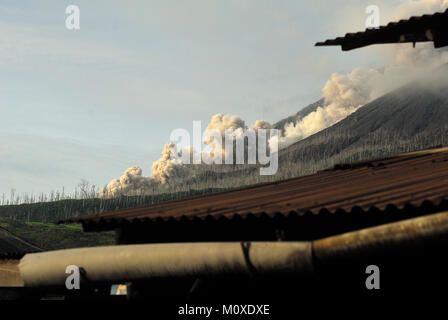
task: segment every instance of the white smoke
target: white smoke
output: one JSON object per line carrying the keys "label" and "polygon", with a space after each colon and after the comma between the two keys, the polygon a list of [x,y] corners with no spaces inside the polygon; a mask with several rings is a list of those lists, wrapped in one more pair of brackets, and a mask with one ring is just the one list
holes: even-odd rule
{"label": "white smoke", "polygon": [[98,197],[113,197],[121,194],[126,195],[138,195],[147,194],[157,188],[171,182],[169,181],[177,182],[188,174],[186,168],[184,168],[178,158],[174,156],[175,148],[174,143],[169,143],[164,146],[161,158],[153,163],[152,168],[152,175],[148,177],[142,176],[142,168],[135,166],[128,168],[120,179],[114,179],[99,193]]}
{"label": "white smoke", "polygon": [[267,122],[263,120],[256,120],[255,124],[252,127],[252,129],[256,130],[261,129],[267,129],[265,130],[271,129],[272,126]]}
{"label": "white smoke", "polygon": [[[267,135],[270,135],[271,124],[263,120],[256,120],[253,126],[249,127],[246,125],[245,121],[238,116],[232,115],[217,114],[212,117],[210,122],[207,126],[205,131],[213,133],[213,131],[218,131],[223,140],[218,141],[211,137],[204,138],[203,142],[205,146],[205,150],[201,150],[201,157],[205,163],[211,163],[214,157],[220,157],[225,160],[226,155],[225,144],[226,132],[230,131],[232,135],[233,154],[235,157],[236,144],[241,143],[244,147],[244,151],[246,156],[250,147],[244,140],[249,129],[253,130],[254,133],[257,133],[259,129],[263,129],[267,130]],[[255,139],[259,139],[256,136]]]}
{"label": "white smoke", "polygon": [[142,194],[153,186],[155,182],[150,178],[142,176],[142,169],[136,165],[132,167],[128,168],[120,179],[114,179],[102,190],[100,192],[98,196],[101,197],[113,197],[119,195],[119,194],[134,195]]}
{"label": "white smoke", "polygon": [[[142,176],[142,170],[139,166],[134,166],[126,170],[120,179],[114,179],[99,193],[98,197],[114,197],[120,195],[134,195],[151,194],[155,191],[170,185],[178,183],[188,177],[192,177],[199,172],[210,169],[208,165],[202,164],[196,165],[183,163],[177,149],[175,144],[172,142],[165,145],[160,159],[152,163],[152,172],[151,176],[147,177]],[[227,129],[233,131],[233,144],[239,139],[244,139],[244,133],[248,128],[244,120],[237,116],[233,115],[215,114],[205,129],[210,131],[217,130],[223,138]],[[224,157],[224,142],[211,139],[205,139],[202,141],[206,147],[206,150],[196,150],[191,146],[184,147],[181,152],[199,153],[204,163],[210,155],[219,151]],[[267,122],[262,120],[257,120],[251,128],[255,130],[262,129],[270,129],[271,125]]]}
{"label": "white smoke", "polygon": [[[242,120],[239,116],[233,115],[225,115],[220,113],[212,116],[210,123],[206,126],[206,132],[214,133],[212,131],[217,131],[224,139],[226,130],[230,130],[233,132],[234,136],[233,140],[241,139],[242,136],[247,127],[244,120]],[[220,141],[215,140],[213,137],[207,137],[202,141],[206,146],[205,150],[202,151],[202,158],[206,163],[210,163],[214,155],[218,155],[225,156],[225,147],[224,140]]]}
{"label": "white smoke", "polygon": [[409,18],[411,16],[420,16],[424,14],[431,14],[437,12],[441,12],[445,11],[448,7],[448,0],[420,0],[418,1],[408,1],[399,5],[397,8],[393,8],[394,12],[393,18],[394,20],[405,19]]}
{"label": "white smoke", "polygon": [[164,184],[169,183],[170,180],[176,179],[182,179],[187,173],[183,169],[181,160],[175,154],[176,151],[174,143],[165,144],[162,154],[161,158],[152,164],[152,174],[151,178],[157,182]]}
{"label": "white smoke", "polygon": [[[235,115],[225,115],[220,113],[213,116],[212,117],[210,123],[207,125],[206,130],[217,130],[222,134],[220,135],[224,135],[226,129],[235,130],[235,131],[239,129],[246,129],[247,127],[244,120],[243,120],[239,117]],[[208,143],[208,141],[204,141],[204,143]]]}
{"label": "white smoke", "polygon": [[335,72],[328,81],[322,90],[324,97],[324,105],[319,107],[314,111],[295,123],[291,122],[286,124],[284,130],[284,134],[279,140],[280,149],[286,147],[293,143],[303,139],[328,127],[343,119],[371,100],[375,81],[379,77],[381,77],[381,73],[377,70],[358,67],[346,76]]}

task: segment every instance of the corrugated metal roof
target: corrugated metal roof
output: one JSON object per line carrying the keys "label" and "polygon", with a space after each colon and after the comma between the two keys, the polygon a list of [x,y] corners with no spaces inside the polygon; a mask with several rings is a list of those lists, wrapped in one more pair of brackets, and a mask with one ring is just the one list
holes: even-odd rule
{"label": "corrugated metal roof", "polygon": [[410,206],[414,207],[437,206],[448,197],[448,148],[444,148],[398,155],[385,159],[338,165],[333,169],[302,177],[286,180],[182,200],[172,201],[154,205],[70,219],[61,223],[80,222],[91,231],[98,230],[109,230],[126,223],[141,222],[150,223],[197,221],[220,221],[233,219],[258,218],[266,219],[292,215],[299,217],[307,214],[320,215],[326,213],[369,211],[401,210]]}
{"label": "corrugated metal roof", "polygon": [[415,16],[408,19],[390,23],[385,26],[382,26],[376,29],[366,29],[365,31],[354,33],[347,33],[344,37],[340,37],[323,42],[319,42],[314,45],[319,46],[333,46],[340,45],[344,51],[362,47],[374,44],[417,42],[433,41],[436,48],[448,45],[446,32],[448,25],[448,9],[443,13],[437,13],[430,15]]}

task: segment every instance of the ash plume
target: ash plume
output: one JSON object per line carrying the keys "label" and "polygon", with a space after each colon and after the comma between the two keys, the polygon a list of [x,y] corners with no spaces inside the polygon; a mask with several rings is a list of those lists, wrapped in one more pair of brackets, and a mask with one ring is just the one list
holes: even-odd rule
{"label": "ash plume", "polygon": [[152,164],[152,174],[151,178],[155,181],[159,183],[164,184],[169,183],[170,180],[174,180],[181,179],[188,174],[186,172],[182,167],[182,162],[175,155],[176,150],[174,143],[165,144],[162,154],[161,158]]}
{"label": "ash plume", "polygon": [[[152,194],[156,191],[162,190],[171,185],[179,183],[188,178],[192,177],[196,174],[202,171],[210,170],[210,166],[206,164],[187,164],[182,162],[181,157],[181,152],[199,153],[205,163],[210,155],[219,151],[225,157],[224,145],[223,141],[217,141],[211,138],[206,138],[201,142],[206,146],[206,150],[195,150],[192,146],[188,146],[178,151],[175,143],[171,142],[165,145],[163,149],[161,158],[152,163],[152,173],[149,177],[142,176],[142,169],[137,166],[129,167],[120,179],[114,179],[102,189],[98,195],[100,197],[114,197],[120,195],[135,195]],[[237,116],[233,115],[215,114],[211,119],[205,130],[216,130],[224,137],[227,129],[233,131],[233,143],[245,138],[245,131],[249,128],[246,124],[244,120]],[[267,122],[262,120],[257,120],[251,128],[255,131],[259,129],[270,129],[271,125]]]}

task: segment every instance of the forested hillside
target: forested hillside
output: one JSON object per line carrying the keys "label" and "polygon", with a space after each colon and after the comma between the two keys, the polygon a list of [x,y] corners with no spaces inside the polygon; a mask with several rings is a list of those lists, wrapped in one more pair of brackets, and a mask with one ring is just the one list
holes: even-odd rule
{"label": "forested hillside", "polygon": [[97,198],[75,199],[68,199],[56,201],[43,202],[13,205],[8,205],[0,206],[0,218],[5,218],[31,222],[41,222],[48,223],[55,222],[75,216],[79,216],[91,214],[98,214],[103,212],[135,207],[153,204],[171,200],[175,200],[218,191],[222,189],[205,189],[203,190],[194,190],[172,193],[136,196],[124,196],[113,198]]}

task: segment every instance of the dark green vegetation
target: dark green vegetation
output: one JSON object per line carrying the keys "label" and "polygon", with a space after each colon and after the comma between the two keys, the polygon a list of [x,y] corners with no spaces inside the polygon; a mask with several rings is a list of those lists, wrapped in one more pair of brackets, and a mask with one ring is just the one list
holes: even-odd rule
{"label": "dark green vegetation", "polygon": [[115,243],[115,236],[113,232],[93,233],[83,233],[81,225],[57,225],[49,223],[27,222],[16,220],[0,218],[0,254],[4,253],[27,252],[34,252],[42,250],[51,250],[67,248],[95,246],[107,245],[111,245]]}
{"label": "dark green vegetation", "polygon": [[42,202],[26,204],[0,206],[0,218],[8,218],[22,221],[51,223],[77,216],[92,214],[98,214],[104,212],[141,206],[153,204],[171,200],[176,200],[221,190],[222,189],[208,189],[204,190],[192,190],[166,194],[134,196],[123,196],[115,198],[105,199],[94,198],[86,199],[68,199],[50,202]]}
{"label": "dark green vegetation", "polygon": [[0,257],[2,253],[10,253],[10,254],[22,252],[32,252],[39,251],[42,249],[22,239],[18,236],[8,231],[8,229],[4,229],[9,227],[8,223],[2,219],[2,222],[0,222]]}

